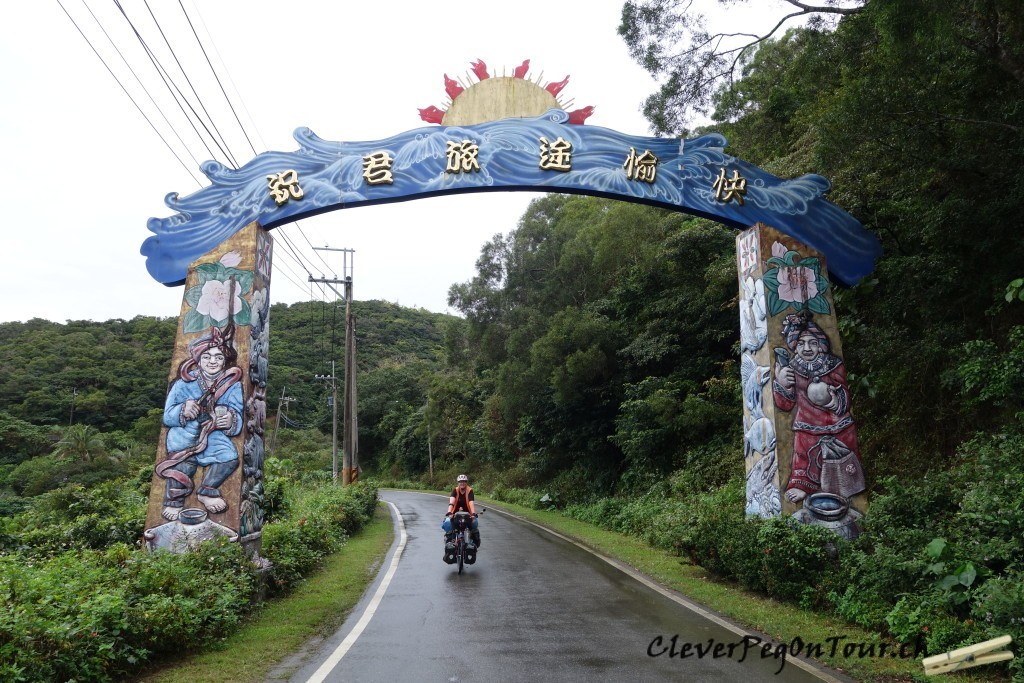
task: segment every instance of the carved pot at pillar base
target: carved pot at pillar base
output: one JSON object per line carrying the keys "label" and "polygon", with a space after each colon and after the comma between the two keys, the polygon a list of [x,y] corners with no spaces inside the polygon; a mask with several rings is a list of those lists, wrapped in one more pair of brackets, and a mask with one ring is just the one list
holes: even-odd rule
{"label": "carved pot at pillar base", "polygon": [[237,536],[233,530],[209,520],[207,511],[201,508],[185,508],[179,514],[178,519],[145,531],[144,538],[148,550],[166,549],[172,552],[180,553],[195,549],[200,543],[221,536],[234,540]]}
{"label": "carved pot at pillar base", "polygon": [[793,519],[806,524],[823,527],[832,530],[840,536],[849,540],[856,538],[862,531],[859,521],[863,516],[860,512],[850,506],[848,499],[833,493],[819,492],[807,496],[804,500],[803,507],[792,515]]}

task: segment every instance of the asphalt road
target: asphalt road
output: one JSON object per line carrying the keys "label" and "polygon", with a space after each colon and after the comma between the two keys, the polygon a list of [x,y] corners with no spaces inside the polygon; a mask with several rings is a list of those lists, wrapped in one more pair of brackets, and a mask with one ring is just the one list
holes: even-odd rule
{"label": "asphalt road", "polygon": [[[439,527],[448,502],[441,496],[413,492],[383,491],[380,497],[398,507],[407,536],[398,564],[390,567],[400,540],[399,534],[377,578],[339,632],[322,642],[290,680],[297,682],[512,681],[740,681],[744,683],[823,680],[790,659],[764,655],[760,645],[682,605],[590,553],[535,526],[491,509],[480,518],[482,543],[476,565],[467,566],[462,575],[442,561],[443,534]],[[824,680],[849,680],[829,671]],[[389,582],[380,598],[382,581]]]}

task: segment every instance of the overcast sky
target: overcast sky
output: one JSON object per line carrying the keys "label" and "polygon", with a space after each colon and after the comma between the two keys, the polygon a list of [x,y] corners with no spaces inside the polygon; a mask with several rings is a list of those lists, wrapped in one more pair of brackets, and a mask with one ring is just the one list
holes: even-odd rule
{"label": "overcast sky", "polygon": [[[531,59],[529,78],[549,82],[571,77],[560,98],[575,101],[568,109],[594,104],[596,111],[587,123],[637,135],[651,134],[638,109],[657,84],[630,58],[617,30],[623,0],[516,0],[512,2],[380,2],[225,0],[148,0],[159,27],[142,0],[121,0],[123,8],[157,57],[183,89],[188,87],[161,35],[161,29],[239,165],[266,150],[295,151],[292,130],[304,126],[330,141],[374,140],[423,126],[416,109],[446,103],[443,74],[465,78],[472,60],[483,59],[495,75]],[[197,164],[222,154],[215,146],[208,152],[171,98],[116,3],[101,0],[50,0],[6,4],[1,29],[0,185],[3,189],[0,245],[0,322],[44,318],[55,322],[178,315],[183,289],[166,287],[150,278],[139,250],[149,233],[146,219],[173,214],[162,201],[167,193],[191,194],[207,183]],[[312,251],[311,246],[355,249],[354,292],[357,299],[380,299],[445,312],[448,286],[472,278],[481,246],[493,235],[514,229],[533,193],[485,193],[427,199],[334,212],[277,229],[272,301],[290,303],[324,297],[318,288],[310,292],[307,269],[317,278],[342,272],[339,255]],[[184,16],[183,3],[249,137],[243,134]],[[62,3],[160,132],[155,132],[62,9]],[[281,256],[281,232],[302,251],[302,262]],[[757,25],[750,10],[731,15]],[[138,76],[125,66],[103,29]]]}

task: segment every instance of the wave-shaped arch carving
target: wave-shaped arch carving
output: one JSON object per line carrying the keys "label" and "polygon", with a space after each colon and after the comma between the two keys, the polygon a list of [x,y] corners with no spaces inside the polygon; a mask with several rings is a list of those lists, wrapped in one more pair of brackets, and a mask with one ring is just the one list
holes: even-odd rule
{"label": "wave-shaped arch carving", "polygon": [[[785,180],[725,153],[726,139],[717,132],[686,140],[632,136],[592,125],[569,125],[567,113],[554,108],[539,117],[506,119],[469,126],[436,126],[414,129],[386,139],[360,142],[332,142],[321,139],[307,128],[298,128],[293,136],[300,146],[295,152],[264,152],[237,170],[209,160],[200,167],[212,184],[184,198],[170,193],[164,201],[177,214],[148,220],[148,228],[154,234],[145,240],[141,250],[152,278],[169,286],[183,285],[189,264],[253,221],[270,228],[331,210],[454,193],[502,190],[529,190],[586,194],[652,205],[712,219],[740,230],[762,221],[825,254],[832,277],[851,286],[871,272],[882,249],[877,239],[852,216],[824,198],[831,184],[823,177],[811,174]],[[480,172],[445,174],[447,141],[471,140],[479,146]],[[564,173],[539,168],[541,136],[552,142],[559,137],[572,144],[572,170]],[[394,184],[368,185],[362,177],[362,157],[377,152],[387,152],[393,160]],[[305,196],[278,206],[267,189],[267,176],[294,169]],[[630,180],[623,165],[631,147],[639,154],[649,151],[657,157],[655,183]],[[747,181],[743,204],[718,200],[713,184],[723,170],[729,178],[736,172]]]}

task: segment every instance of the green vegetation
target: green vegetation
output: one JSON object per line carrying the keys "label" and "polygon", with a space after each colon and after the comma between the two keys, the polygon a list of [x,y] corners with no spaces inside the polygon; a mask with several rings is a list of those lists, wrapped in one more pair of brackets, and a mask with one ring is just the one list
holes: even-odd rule
{"label": "green vegetation", "polygon": [[346,543],[344,551],[326,558],[319,569],[284,598],[265,603],[231,635],[219,641],[213,649],[171,664],[139,679],[148,683],[190,683],[194,681],[214,681],[246,683],[264,679],[275,666],[308,643],[313,637],[327,635],[339,626],[361,597],[390,546],[393,535],[390,516],[383,504],[379,504],[374,518],[361,532]]}
{"label": "green vegetation", "polygon": [[[483,247],[474,279],[452,286],[449,300],[465,317],[447,328],[445,368],[430,378],[426,409],[406,431],[430,436],[437,482],[468,470],[479,487],[504,500],[559,508],[568,515],[641,538],[748,589],[905,642],[923,634],[932,654],[1006,633],[1024,641],[1024,550],[1019,543],[1024,435],[1024,305],[1021,281],[1024,245],[1017,228],[1024,204],[1024,18],[1020,3],[850,2],[851,11],[773,36],[741,56],[736,80],[714,80],[712,66],[732,59],[693,62],[676,32],[698,19],[690,4],[651,0],[626,4],[621,31],[635,56],[664,83],[644,110],[661,133],[697,135],[682,128],[702,102],[736,154],[784,177],[816,172],[834,181],[833,199],[881,237],[885,251],[874,274],[858,286],[834,292],[871,498],[865,533],[852,544],[828,537],[816,529],[744,519],[733,234],[707,222],[600,199],[552,196],[535,201],[512,233],[495,237]],[[372,455],[379,470],[395,478],[426,476],[423,437]],[[1020,657],[1009,670],[1024,681]]]}
{"label": "green vegetation", "polygon": [[[0,679],[7,681],[69,680],[112,680],[132,673],[148,663],[214,644],[230,633],[256,605],[263,580],[256,565],[245,558],[239,544],[210,541],[195,552],[180,554],[139,552],[133,542],[141,536],[145,504],[138,477],[134,483],[124,480],[88,489],[72,485],[36,498],[26,511],[4,520],[0,537],[0,592],[5,606],[0,612]],[[370,518],[376,505],[376,488],[366,484],[342,488],[282,482],[288,509],[264,527],[263,555],[274,563],[266,582],[273,593],[284,593],[336,551]],[[111,517],[110,512],[122,506],[126,509]]]}
{"label": "green vegetation", "polygon": [[[876,630],[861,628],[833,615],[823,615],[777,600],[722,579],[702,567],[681,560],[670,550],[654,550],[644,541],[602,529],[590,523],[569,517],[561,512],[534,508],[540,498],[533,498],[527,506],[501,502],[501,507],[527,519],[548,527],[610,558],[618,560],[697,602],[742,625],[766,634],[782,643],[791,643],[796,636],[806,641],[811,634],[820,639],[836,636],[846,636],[842,643],[853,642],[879,645],[886,642]],[[859,680],[907,680],[915,675],[923,679],[920,662],[914,659],[854,658],[824,656],[818,660],[828,665],[844,671]]]}
{"label": "green vegetation", "polygon": [[[783,177],[817,173],[831,180],[831,198],[880,237],[885,250],[871,278],[834,292],[871,501],[863,534],[851,543],[779,521],[744,520],[734,232],[699,219],[604,199],[551,195],[533,202],[516,229],[483,245],[475,277],[450,288],[450,301],[461,317],[357,301],[361,466],[384,479],[434,487],[468,470],[479,490],[633,536],[777,603],[796,624],[801,610],[907,642],[923,633],[931,653],[1005,633],[1024,643],[1024,6],[1008,0],[826,2],[826,13],[806,26],[774,35],[741,55],[735,79],[716,79],[714,69],[736,55],[696,53],[673,44],[698,18],[690,4],[659,0],[627,2],[620,31],[633,54],[662,81],[645,108],[654,129],[666,134],[701,134],[683,128],[704,105],[733,153]],[[124,582],[74,585],[110,604],[61,602],[56,576],[72,570],[82,583],[116,572],[155,572],[203,600],[203,587],[187,587],[187,567],[145,564],[157,560],[120,559],[137,536],[167,382],[175,321],[140,318],[102,322],[0,324],[0,556],[19,590],[5,593],[13,615],[19,608],[39,620],[39,642],[70,643],[85,677],[155,651],[135,630],[107,620],[140,597]],[[329,411],[323,386],[310,379],[340,357],[343,322],[334,309],[314,303],[272,307],[266,546],[280,553],[276,589],[287,589],[319,561],[313,546],[330,542],[297,522],[335,503],[332,492],[299,497],[294,481],[323,481],[331,467]],[[0,629],[3,666],[25,666],[18,653],[28,620],[5,621]],[[82,646],[59,630],[99,623],[105,650]],[[39,667],[71,666],[58,647],[39,656]],[[230,585],[243,600],[251,584],[244,571]],[[295,397],[277,425],[275,397]],[[1024,681],[1024,658],[1010,664],[1011,674]],[[23,594],[55,597],[39,604],[20,601]]]}
{"label": "green vegetation", "polygon": [[[135,674],[141,669],[220,644],[250,618],[264,596],[297,595],[290,606],[274,607],[295,633],[275,640],[279,659],[308,633],[339,620],[366,585],[365,567],[379,551],[386,522],[376,527],[376,543],[359,540],[350,556],[348,541],[368,521],[377,500],[372,483],[341,489],[330,484],[331,444],[329,430],[284,427],[269,432],[264,501],[266,515],[261,554],[274,564],[265,576],[242,555],[238,545],[211,543],[190,555],[150,554],[139,551],[175,331],[175,321],[140,318],[128,321],[50,323],[38,320],[0,325],[0,490],[0,679],[7,681],[70,680],[112,680]],[[386,414],[421,405],[420,378],[442,353],[441,316],[378,302],[359,302],[354,309],[360,321],[360,368],[364,377],[396,393],[387,399],[374,392]],[[286,390],[295,400],[288,413],[293,424],[322,424],[330,414],[323,386],[311,380],[321,367],[332,336],[330,329],[311,330],[309,320],[326,310],[318,303],[274,307],[276,354],[272,354],[270,392]],[[339,594],[314,610],[307,603],[316,600],[316,586]],[[328,570],[309,588],[305,581],[324,566]]]}

